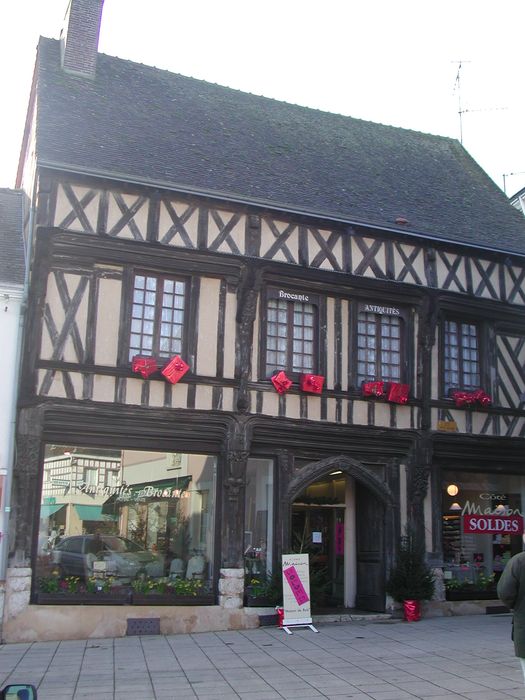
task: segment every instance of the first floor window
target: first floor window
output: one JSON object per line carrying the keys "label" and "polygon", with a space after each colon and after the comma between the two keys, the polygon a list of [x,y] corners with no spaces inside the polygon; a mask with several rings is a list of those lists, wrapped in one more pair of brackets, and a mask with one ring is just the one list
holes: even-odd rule
{"label": "first floor window", "polygon": [[358,382],[378,380],[399,382],[401,378],[401,321],[400,316],[386,315],[361,311],[358,315],[357,345],[358,345],[357,357],[358,365],[357,370]]}
{"label": "first floor window", "polygon": [[276,370],[285,370],[292,373],[305,373],[312,372],[316,369],[317,359],[317,318],[316,308],[313,304],[301,301],[292,301],[280,298],[269,298],[267,304],[266,349],[266,375],[272,374]]}
{"label": "first floor window", "polygon": [[133,300],[131,314],[131,321],[129,347],[129,357],[130,361],[135,355],[149,355],[167,358],[182,352],[185,305],[186,285],[185,280],[149,274],[135,274],[133,281]]}
{"label": "first floor window", "polygon": [[451,388],[474,389],[480,388],[480,372],[479,351],[478,330],[476,325],[447,319],[444,326],[444,347],[443,351],[444,373],[444,386],[446,394]]}
{"label": "first floor window", "polygon": [[112,487],[119,485],[119,471],[115,470],[106,470],[105,479],[106,486]]}
{"label": "first floor window", "polygon": [[90,485],[96,485],[98,482],[98,468],[85,468],[83,474],[83,479],[85,484]]}

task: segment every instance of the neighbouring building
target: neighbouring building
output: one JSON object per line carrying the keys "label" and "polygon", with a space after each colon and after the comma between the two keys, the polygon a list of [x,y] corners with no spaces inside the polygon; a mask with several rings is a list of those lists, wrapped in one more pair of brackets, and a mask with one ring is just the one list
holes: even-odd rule
{"label": "neighbouring building", "polygon": [[523,214],[525,215],[525,188],[523,188],[510,198],[511,204]]}
{"label": "neighbouring building", "polygon": [[5,575],[8,549],[10,497],[12,470],[15,452],[15,439],[16,407],[22,333],[25,269],[23,231],[23,192],[0,187],[0,337],[2,341],[2,359],[3,377],[0,383],[0,615],[3,610]]}
{"label": "neighbouring building", "polygon": [[429,560],[440,571],[449,590],[469,588],[478,600],[509,555],[522,549],[525,494],[525,220],[456,140],[380,125],[247,94],[96,52],[102,0],[71,0],[68,28],[61,40],[40,39],[18,180],[31,205],[32,263],[20,395],[12,517],[13,530],[4,631],[6,641],[127,634],[130,624],[156,624],[162,633],[256,626],[259,618],[244,606],[244,587],[278,571],[281,553],[308,550],[317,579],[324,579],[324,606],[385,611],[385,582],[407,523],[424,536]]}

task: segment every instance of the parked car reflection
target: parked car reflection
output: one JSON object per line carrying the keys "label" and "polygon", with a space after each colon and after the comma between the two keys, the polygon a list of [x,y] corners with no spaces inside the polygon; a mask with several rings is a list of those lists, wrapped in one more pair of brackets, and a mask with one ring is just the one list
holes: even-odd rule
{"label": "parked car reflection", "polygon": [[144,574],[153,577],[162,577],[164,572],[164,563],[162,557],[141,547],[131,540],[118,536],[94,534],[65,537],[54,548],[51,553],[51,560],[60,570],[62,575],[66,576],[70,575],[84,577],[92,575],[95,569],[109,575],[124,579],[132,579],[139,575]]}

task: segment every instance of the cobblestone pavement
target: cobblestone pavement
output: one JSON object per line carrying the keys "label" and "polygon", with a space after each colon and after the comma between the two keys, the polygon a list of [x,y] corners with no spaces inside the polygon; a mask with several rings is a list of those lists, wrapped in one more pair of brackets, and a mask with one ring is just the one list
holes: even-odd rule
{"label": "cobblestone pavement", "polygon": [[208,698],[242,698],[248,700],[268,700],[276,698],[338,698],[388,700],[468,698],[472,700],[501,700],[505,698],[525,698],[523,677],[510,640],[511,618],[509,614],[424,619],[416,623],[396,621],[336,623],[318,625],[319,634],[300,628],[289,637],[281,629],[265,627],[250,631],[206,633],[168,636],[152,636],[4,645],[0,646],[0,676],[2,683],[26,682],[38,686],[38,700],[131,700]]}

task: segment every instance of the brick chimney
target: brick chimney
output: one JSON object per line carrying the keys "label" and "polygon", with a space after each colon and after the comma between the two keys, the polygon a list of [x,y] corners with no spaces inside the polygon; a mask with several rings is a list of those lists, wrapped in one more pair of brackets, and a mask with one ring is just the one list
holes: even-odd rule
{"label": "brick chimney", "polygon": [[61,33],[61,59],[62,67],[66,72],[93,79],[95,76],[100,26],[104,0],[69,0],[69,4],[64,21],[64,27]]}

